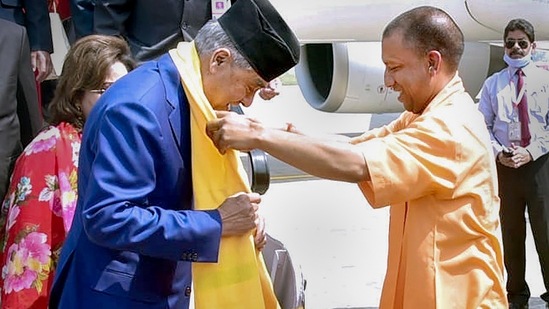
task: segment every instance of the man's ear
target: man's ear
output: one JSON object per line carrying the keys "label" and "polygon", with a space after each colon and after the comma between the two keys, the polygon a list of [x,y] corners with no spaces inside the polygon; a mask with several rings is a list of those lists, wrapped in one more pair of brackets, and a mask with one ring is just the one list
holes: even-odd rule
{"label": "man's ear", "polygon": [[439,70],[442,62],[442,57],[439,51],[435,50],[432,50],[427,53],[428,67],[429,73],[433,73]]}
{"label": "man's ear", "polygon": [[212,54],[210,58],[210,72],[214,72],[218,70],[223,66],[227,65],[228,64],[232,61],[232,57],[231,53],[228,49],[224,48],[220,48],[215,50]]}

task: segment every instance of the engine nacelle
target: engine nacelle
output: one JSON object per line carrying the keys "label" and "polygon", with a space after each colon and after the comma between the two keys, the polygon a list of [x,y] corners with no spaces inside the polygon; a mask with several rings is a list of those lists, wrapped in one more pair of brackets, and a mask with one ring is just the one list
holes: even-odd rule
{"label": "engine nacelle", "polygon": [[[295,70],[299,86],[307,102],[316,109],[327,112],[346,113],[387,113],[403,111],[403,104],[397,100],[398,94],[384,86],[384,75],[385,67],[381,59],[381,42],[347,42],[338,43],[306,44],[302,46],[301,59]],[[505,66],[502,60],[503,51],[501,47],[485,43],[467,42],[458,72],[464,83],[465,88],[474,98],[478,94],[486,77]]]}

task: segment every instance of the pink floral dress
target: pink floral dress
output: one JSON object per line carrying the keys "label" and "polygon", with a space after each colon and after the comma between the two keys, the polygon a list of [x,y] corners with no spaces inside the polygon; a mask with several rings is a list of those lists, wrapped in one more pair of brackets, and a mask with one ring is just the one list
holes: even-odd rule
{"label": "pink floral dress", "polygon": [[47,308],[49,291],[54,278],[54,270],[60,250],[72,222],[77,199],[77,176],[78,160],[81,141],[81,133],[68,123],[62,123],[57,126],[51,126],[40,132],[28,146],[17,160],[6,197],[3,202],[0,220],[1,275],[0,282],[2,308]]}

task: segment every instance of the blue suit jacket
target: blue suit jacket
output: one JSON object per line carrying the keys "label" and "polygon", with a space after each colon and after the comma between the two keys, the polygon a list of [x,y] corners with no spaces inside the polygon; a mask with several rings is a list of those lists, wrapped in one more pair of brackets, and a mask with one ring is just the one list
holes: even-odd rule
{"label": "blue suit jacket", "polygon": [[191,278],[191,262],[216,262],[221,234],[221,223],[218,210],[192,211],[192,194],[190,144],[190,119],[188,103],[181,84],[179,74],[168,54],[158,60],[145,63],[115,83],[101,98],[93,109],[85,125],[80,155],[78,181],[79,198],[72,227],[62,250],[51,295],[50,308],[133,308],[188,308]]}

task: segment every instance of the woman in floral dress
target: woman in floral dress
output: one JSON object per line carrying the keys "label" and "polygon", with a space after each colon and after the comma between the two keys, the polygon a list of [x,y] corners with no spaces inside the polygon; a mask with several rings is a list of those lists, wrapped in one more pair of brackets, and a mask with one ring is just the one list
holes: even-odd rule
{"label": "woman in floral dress", "polygon": [[128,47],[125,41],[113,36],[91,35],[80,39],[67,53],[55,95],[49,107],[50,125],[42,130],[26,148],[17,160],[6,197],[2,204],[0,220],[0,246],[2,250],[0,262],[1,273],[0,282],[2,308],[47,308],[49,291],[53,280],[55,267],[60,250],[71,225],[77,198],[77,172],[82,130],[86,117],[99,97],[112,83],[135,67]]}

